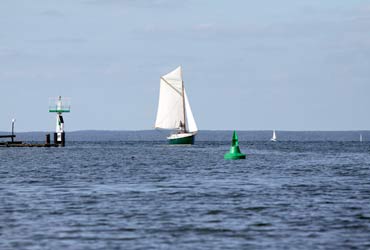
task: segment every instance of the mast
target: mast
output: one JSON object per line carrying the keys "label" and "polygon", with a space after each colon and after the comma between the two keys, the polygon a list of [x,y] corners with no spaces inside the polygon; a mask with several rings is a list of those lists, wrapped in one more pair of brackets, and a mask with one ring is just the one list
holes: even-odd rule
{"label": "mast", "polygon": [[188,131],[187,130],[186,127],[186,119],[185,121],[186,117],[185,108],[185,104],[184,89],[184,83],[182,80],[182,96],[183,106],[182,104],[183,108],[183,112],[184,126],[184,132]]}

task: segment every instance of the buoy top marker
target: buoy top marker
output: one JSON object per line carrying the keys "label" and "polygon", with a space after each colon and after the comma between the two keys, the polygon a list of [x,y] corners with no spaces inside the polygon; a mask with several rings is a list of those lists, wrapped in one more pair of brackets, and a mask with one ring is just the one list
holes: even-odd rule
{"label": "buoy top marker", "polygon": [[238,137],[235,130],[234,129],[232,140],[232,146],[239,146],[238,141]]}
{"label": "buoy top marker", "polygon": [[245,159],[246,157],[246,155],[241,153],[239,146],[238,139],[238,137],[235,130],[234,129],[232,140],[232,145],[229,152],[224,155],[224,159],[229,159],[233,160],[240,159]]}

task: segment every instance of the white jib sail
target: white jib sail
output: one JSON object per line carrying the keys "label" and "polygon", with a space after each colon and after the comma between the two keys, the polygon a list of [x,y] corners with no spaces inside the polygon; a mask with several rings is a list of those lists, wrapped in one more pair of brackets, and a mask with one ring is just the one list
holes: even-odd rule
{"label": "white jib sail", "polygon": [[182,92],[183,87],[182,74],[181,66],[173,71],[161,77],[160,82],[160,90],[159,101],[156,120],[155,125],[156,128],[169,129],[176,129],[180,127],[180,121],[184,124],[184,112]]}
{"label": "white jib sail", "polygon": [[185,89],[184,90],[185,105],[186,123],[186,127],[188,132],[197,132],[198,130],[194,117],[192,113],[192,112],[188,99]]}
{"label": "white jib sail", "polygon": [[277,139],[275,130],[273,130],[273,134],[272,139],[275,140]]}

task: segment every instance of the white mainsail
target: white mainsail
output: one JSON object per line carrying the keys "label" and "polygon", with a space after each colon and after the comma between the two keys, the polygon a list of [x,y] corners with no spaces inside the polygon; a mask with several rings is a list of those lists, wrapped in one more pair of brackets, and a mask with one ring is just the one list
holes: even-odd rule
{"label": "white mainsail", "polygon": [[179,129],[181,124],[186,126],[186,132],[196,132],[197,128],[190,106],[183,84],[182,76],[182,72],[181,65],[173,71],[161,77],[160,82],[160,90],[159,101],[156,120],[155,125],[156,128],[167,129]]}

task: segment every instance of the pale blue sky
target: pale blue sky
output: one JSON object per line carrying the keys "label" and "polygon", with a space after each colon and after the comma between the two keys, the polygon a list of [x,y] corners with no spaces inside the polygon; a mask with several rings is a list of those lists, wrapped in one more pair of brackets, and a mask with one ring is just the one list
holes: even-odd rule
{"label": "pale blue sky", "polygon": [[1,0],[0,9],[0,131],[9,130],[11,118],[17,117],[17,131],[54,130],[55,116],[47,112],[49,97],[61,95],[72,98],[72,113],[65,115],[66,130],[102,129],[111,130],[131,130],[150,129],[154,126],[159,90],[159,77],[182,64],[185,84],[195,118],[200,129],[276,130],[349,130],[370,128],[370,1],[350,0],[267,0],[263,1],[171,0]]}

